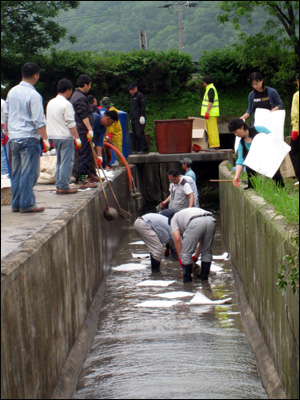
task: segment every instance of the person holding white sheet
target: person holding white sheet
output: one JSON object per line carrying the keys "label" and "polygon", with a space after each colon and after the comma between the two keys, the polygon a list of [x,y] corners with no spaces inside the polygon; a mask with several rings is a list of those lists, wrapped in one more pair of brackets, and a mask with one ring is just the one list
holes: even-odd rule
{"label": "person holding white sheet", "polygon": [[[290,142],[291,148],[290,155],[298,181],[299,181],[299,89],[293,96],[292,106],[291,111],[291,122],[292,126],[291,139],[291,144]],[[298,86],[299,88],[299,72],[296,77]]]}
{"label": "person holding white sheet", "polygon": [[[282,109],[283,105],[282,101],[277,91],[270,87],[265,86],[264,82],[264,78],[262,74],[258,72],[253,72],[249,78],[250,83],[253,89],[250,93],[248,97],[248,108],[245,114],[239,118],[246,120],[253,114],[254,114],[257,108],[261,108],[270,110],[272,112],[277,110]],[[254,118],[251,125],[254,125]]]}
{"label": "person holding white sheet", "polygon": [[[236,173],[233,182],[234,185],[238,187],[240,182],[240,176],[243,170],[244,166],[244,162],[247,155],[250,149],[253,140],[256,135],[260,133],[271,133],[268,129],[262,126],[249,127],[241,118],[235,118],[231,120],[228,126],[229,132],[232,133],[241,138],[238,148],[238,158],[236,162]],[[284,187],[284,182],[281,174],[279,169],[272,178],[279,186]],[[257,173],[253,170],[246,166],[246,170],[248,175],[248,186],[245,190],[253,188],[252,184],[251,177]]]}

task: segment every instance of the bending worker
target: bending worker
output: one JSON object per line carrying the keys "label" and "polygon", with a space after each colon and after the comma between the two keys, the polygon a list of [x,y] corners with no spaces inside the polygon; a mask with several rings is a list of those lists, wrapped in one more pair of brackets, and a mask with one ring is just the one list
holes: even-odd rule
{"label": "bending worker", "polygon": [[164,251],[163,244],[168,244],[173,245],[173,239],[171,234],[169,225],[168,218],[162,215],[154,213],[149,213],[137,218],[134,224],[134,228],[139,237],[144,241],[150,252],[151,262],[151,268],[152,272],[160,272],[160,263],[163,257]]}
{"label": "bending worker", "polygon": [[162,202],[159,207],[161,208],[168,204],[169,204],[169,208],[165,210],[161,211],[161,214],[166,216],[170,218],[177,212],[185,208],[194,206],[194,198],[193,191],[190,184],[185,179],[185,177],[181,176],[179,172],[174,169],[172,169],[167,172],[168,178],[170,182],[170,194],[167,199]]}
{"label": "bending worker", "polygon": [[198,244],[201,246],[200,252],[201,256],[201,269],[200,280],[207,280],[209,275],[212,258],[212,246],[216,225],[216,221],[210,212],[200,208],[187,208],[176,213],[173,217],[171,223],[171,228],[174,238],[174,242],[177,253],[183,272],[183,283],[190,282],[192,281],[192,257],[196,249]]}

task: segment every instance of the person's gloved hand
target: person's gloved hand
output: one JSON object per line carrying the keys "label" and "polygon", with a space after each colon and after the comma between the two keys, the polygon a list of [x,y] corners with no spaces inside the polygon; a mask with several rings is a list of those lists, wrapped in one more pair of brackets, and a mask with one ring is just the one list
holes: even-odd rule
{"label": "person's gloved hand", "polygon": [[178,260],[181,268],[182,268],[182,262],[180,257]]}
{"label": "person's gloved hand", "polygon": [[48,139],[44,139],[43,142],[43,151],[41,152],[48,152],[50,148],[50,144]]}
{"label": "person's gloved hand", "polygon": [[80,138],[76,138],[78,139],[75,139],[75,149],[79,150],[81,147],[81,142]]}
{"label": "person's gloved hand", "polygon": [[198,257],[194,255],[192,257],[193,262],[196,263],[198,261]]}
{"label": "person's gloved hand", "polygon": [[139,120],[140,124],[144,125],[145,123],[145,117],[141,116]]}
{"label": "person's gloved hand", "polygon": [[1,147],[6,145],[8,140],[8,136],[7,134],[3,132],[3,134],[4,138],[3,139],[1,135]]}
{"label": "person's gloved hand", "polygon": [[87,136],[86,134],[88,142],[91,140],[92,140],[93,136],[94,135],[93,130],[89,130],[91,131],[88,131]]}
{"label": "person's gloved hand", "polygon": [[99,168],[101,167],[102,163],[103,160],[101,156],[98,156],[97,159],[97,164]]}
{"label": "person's gloved hand", "polygon": [[209,119],[209,112],[206,112],[204,117],[206,120]]}
{"label": "person's gloved hand", "polygon": [[165,202],[161,202],[156,208],[156,212],[158,212],[159,213],[163,208],[165,204],[163,203]]}
{"label": "person's gloved hand", "polygon": [[112,132],[111,134],[110,132],[108,136],[110,142],[111,140],[112,142],[113,136]]}
{"label": "person's gloved hand", "polygon": [[292,140],[294,140],[294,142],[297,138],[299,134],[299,132],[297,131],[292,131],[291,136],[292,136]]}

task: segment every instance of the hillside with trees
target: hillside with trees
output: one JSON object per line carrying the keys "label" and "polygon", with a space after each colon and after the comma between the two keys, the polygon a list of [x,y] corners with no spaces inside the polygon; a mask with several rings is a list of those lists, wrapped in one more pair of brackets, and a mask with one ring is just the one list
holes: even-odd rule
{"label": "hillside with trees", "polygon": [[[139,30],[146,31],[148,49],[157,51],[173,49],[178,50],[178,2],[156,1],[81,1],[78,8],[61,14],[57,20],[67,30],[68,34],[77,37],[77,43],[71,43],[63,40],[57,47],[59,49],[77,51],[93,51],[97,52],[105,50],[127,52],[140,49],[139,40]],[[231,24],[223,24],[217,21],[217,17],[221,14],[220,1],[194,1],[192,2],[182,2],[182,40],[184,53],[191,54],[193,61],[198,61],[203,52],[232,45],[238,40],[238,34]],[[246,24],[246,18],[241,19],[243,32],[247,33],[256,34],[264,25],[266,13],[255,9],[252,13],[253,21],[251,25]]]}

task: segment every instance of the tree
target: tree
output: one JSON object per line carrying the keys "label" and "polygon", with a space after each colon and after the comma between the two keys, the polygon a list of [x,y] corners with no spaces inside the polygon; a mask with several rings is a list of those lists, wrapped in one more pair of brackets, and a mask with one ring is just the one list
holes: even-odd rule
{"label": "tree", "polygon": [[[20,54],[27,56],[43,50],[48,49],[53,45],[58,43],[62,38],[66,36],[66,29],[52,20],[62,11],[66,11],[71,8],[78,8],[80,1],[1,1],[1,52],[7,55]],[[72,42],[77,39],[73,36],[69,37]]]}
{"label": "tree", "polygon": [[293,48],[296,55],[299,61],[299,5],[298,1],[222,1],[220,7],[224,12],[223,14],[218,16],[218,20],[223,23],[231,20],[235,29],[240,29],[240,22],[242,17],[246,18],[249,23],[252,23],[251,13],[256,9],[260,9],[266,11],[269,16],[266,21],[264,26],[262,26],[262,31],[267,32],[273,32],[278,38],[283,39],[285,35],[283,33],[287,34],[287,40],[285,40],[285,45]]}

